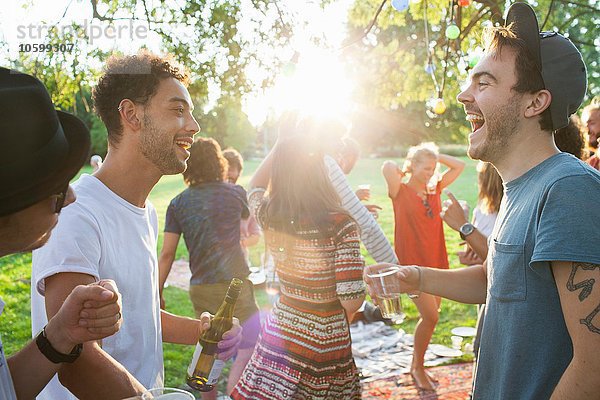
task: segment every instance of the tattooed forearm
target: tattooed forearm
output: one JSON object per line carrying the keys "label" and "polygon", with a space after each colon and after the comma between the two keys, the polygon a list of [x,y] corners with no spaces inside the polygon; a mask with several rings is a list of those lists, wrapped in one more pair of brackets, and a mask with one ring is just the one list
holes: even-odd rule
{"label": "tattooed forearm", "polygon": [[[566,285],[567,289],[572,292],[581,289],[581,291],[578,296],[580,302],[582,302],[591,294],[595,284],[595,279],[593,278],[586,279],[575,284],[575,276],[579,270],[592,271],[598,269],[600,272],[600,265],[596,264],[582,263],[573,263],[570,275]],[[585,325],[592,332],[600,334],[600,327],[598,327],[593,324],[593,320],[600,311],[600,303],[585,319],[581,319],[580,322]],[[600,288],[596,289],[600,291]]]}
{"label": "tattooed forearm", "polygon": [[583,288],[579,295],[579,300],[582,301],[589,296],[595,283],[595,279],[588,279],[578,283],[574,284],[574,280],[576,273],[580,268],[583,270],[593,270],[597,268],[600,270],[600,265],[584,263],[573,263],[572,268],[567,285],[567,289],[572,292],[581,288]]}

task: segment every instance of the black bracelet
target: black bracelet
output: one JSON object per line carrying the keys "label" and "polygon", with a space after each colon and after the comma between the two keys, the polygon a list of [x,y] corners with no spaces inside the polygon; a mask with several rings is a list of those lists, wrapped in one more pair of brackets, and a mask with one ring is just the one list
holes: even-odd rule
{"label": "black bracelet", "polygon": [[84,344],[78,344],[73,348],[69,354],[61,353],[54,349],[52,345],[47,338],[45,330],[46,328],[45,326],[42,331],[38,334],[35,340],[38,348],[43,355],[50,361],[55,364],[62,363],[73,363],[80,355]]}

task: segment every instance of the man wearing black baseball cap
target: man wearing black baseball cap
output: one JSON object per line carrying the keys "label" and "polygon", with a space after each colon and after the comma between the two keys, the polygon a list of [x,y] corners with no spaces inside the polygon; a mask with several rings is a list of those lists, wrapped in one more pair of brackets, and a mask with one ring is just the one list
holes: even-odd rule
{"label": "man wearing black baseball cap", "polygon": [[600,382],[596,375],[600,367],[600,286],[596,282],[600,268],[600,251],[593,239],[598,233],[596,221],[600,219],[600,209],[587,206],[600,203],[600,174],[576,158],[556,149],[552,132],[567,125],[569,116],[581,105],[586,89],[586,70],[580,53],[568,39],[555,32],[540,32],[534,11],[526,3],[515,3],[508,10],[505,27],[490,28],[485,55],[472,72],[469,86],[458,96],[472,125],[468,153],[470,157],[493,163],[503,180],[505,193],[490,243],[488,258],[481,266],[446,271],[414,266],[401,267],[397,275],[408,291],[422,291],[467,303],[487,303],[473,393],[475,399],[582,399],[599,398]]}
{"label": "man wearing black baseball cap", "polygon": [[[87,158],[90,142],[89,132],[83,123],[74,116],[54,109],[51,99],[42,83],[31,76],[0,67],[0,188],[0,257],[41,247],[48,239],[56,223],[61,209],[76,200],[68,182],[79,170]],[[85,286],[79,286],[73,290],[57,313],[35,339],[19,352],[6,360],[0,343],[0,399],[32,398],[39,393],[64,363],[74,362],[80,354],[83,342],[105,338],[118,331],[120,324],[120,296],[113,281],[103,281]],[[0,315],[5,304],[0,299]],[[89,302],[96,303],[91,308]],[[85,311],[87,317],[81,317]]]}

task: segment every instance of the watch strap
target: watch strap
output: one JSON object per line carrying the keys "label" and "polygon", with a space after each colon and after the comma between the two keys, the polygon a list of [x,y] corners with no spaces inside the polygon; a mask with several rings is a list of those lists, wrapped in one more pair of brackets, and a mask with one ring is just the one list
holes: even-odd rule
{"label": "watch strap", "polygon": [[37,336],[35,340],[38,348],[43,355],[50,361],[55,364],[62,363],[73,363],[80,355],[84,344],[78,344],[73,348],[69,354],[60,353],[55,349],[53,347],[46,336],[45,327]]}

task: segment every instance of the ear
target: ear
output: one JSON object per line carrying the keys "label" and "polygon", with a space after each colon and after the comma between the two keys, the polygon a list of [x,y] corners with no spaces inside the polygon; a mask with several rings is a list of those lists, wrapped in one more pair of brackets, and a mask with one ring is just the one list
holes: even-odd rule
{"label": "ear", "polygon": [[527,118],[530,118],[541,115],[551,104],[552,96],[550,92],[545,89],[539,91],[530,95],[529,102],[527,105],[524,116]]}
{"label": "ear", "polygon": [[128,99],[123,99],[120,103],[118,108],[121,118],[123,125],[131,130],[136,131],[141,128],[141,123],[138,114],[141,110],[141,106],[137,105],[132,101]]}

